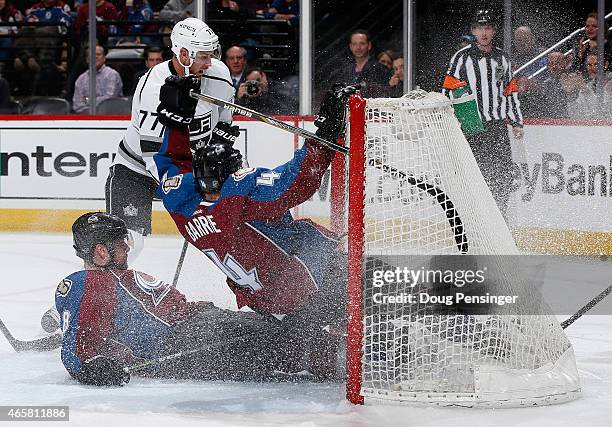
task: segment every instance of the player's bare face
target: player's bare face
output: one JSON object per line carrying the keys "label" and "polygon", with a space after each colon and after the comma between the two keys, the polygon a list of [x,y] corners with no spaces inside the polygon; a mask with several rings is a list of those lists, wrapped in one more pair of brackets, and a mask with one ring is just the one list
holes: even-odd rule
{"label": "player's bare face", "polygon": [[472,28],[472,34],[476,37],[476,41],[479,48],[490,48],[492,45],[493,38],[495,34],[495,29],[492,25],[486,24],[484,25],[477,25]]}
{"label": "player's bare face", "polygon": [[363,59],[368,57],[371,47],[371,45],[366,35],[364,34],[352,34],[350,43],[349,47],[353,55],[356,59]]}

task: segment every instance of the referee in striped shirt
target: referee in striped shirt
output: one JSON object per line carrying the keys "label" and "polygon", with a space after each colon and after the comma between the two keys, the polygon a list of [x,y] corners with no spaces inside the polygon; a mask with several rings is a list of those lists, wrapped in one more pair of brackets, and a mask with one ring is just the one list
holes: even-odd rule
{"label": "referee in striped shirt", "polygon": [[492,43],[496,30],[495,22],[489,10],[478,10],[472,23],[472,34],[476,37],[476,42],[461,49],[452,56],[444,81],[442,93],[452,98],[452,90],[461,82],[468,82],[471,94],[475,94],[479,112],[485,130],[476,134],[466,136],[476,160],[500,210],[505,218],[512,180],[512,160],[510,142],[507,125],[511,125],[515,137],[520,140],[523,135],[523,125],[516,81],[512,80],[511,64],[507,56],[501,49],[494,47]]}

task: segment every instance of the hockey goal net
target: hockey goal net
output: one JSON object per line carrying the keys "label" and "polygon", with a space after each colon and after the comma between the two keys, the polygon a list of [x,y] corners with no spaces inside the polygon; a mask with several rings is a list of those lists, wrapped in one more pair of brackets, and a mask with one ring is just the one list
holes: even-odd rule
{"label": "hockey goal net", "polygon": [[[373,270],[385,264],[387,255],[515,255],[519,253],[455,118],[450,101],[440,94],[414,91],[401,98],[366,100],[354,95],[349,102],[349,127],[346,143],[350,145],[350,158],[336,159],[332,168],[332,179],[340,180],[332,186],[332,225],[347,229],[349,261],[349,298],[347,354],[347,398],[353,402],[413,402],[468,406],[517,406],[555,403],[572,399],[579,395],[580,387],[572,347],[555,317],[551,313],[524,315],[519,307],[509,315],[490,315],[440,314],[421,304],[392,304],[374,300],[371,281]],[[511,277],[502,285],[511,293],[514,283]],[[529,290],[521,289],[523,301],[529,300]]]}

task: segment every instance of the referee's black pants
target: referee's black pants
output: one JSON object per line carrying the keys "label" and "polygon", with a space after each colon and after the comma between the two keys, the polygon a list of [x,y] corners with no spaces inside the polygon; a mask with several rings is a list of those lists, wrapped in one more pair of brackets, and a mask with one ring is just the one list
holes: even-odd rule
{"label": "referee's black pants", "polygon": [[483,123],[484,131],[467,137],[468,142],[470,146],[481,172],[502,214],[507,222],[506,211],[511,190],[512,178],[512,157],[509,134],[506,123],[500,120]]}

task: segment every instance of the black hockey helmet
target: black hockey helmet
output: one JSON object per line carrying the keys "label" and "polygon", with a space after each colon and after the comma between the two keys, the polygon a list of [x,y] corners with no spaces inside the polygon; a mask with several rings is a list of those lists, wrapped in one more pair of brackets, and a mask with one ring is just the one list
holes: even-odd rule
{"label": "black hockey helmet", "polygon": [[74,242],[73,246],[76,251],[77,256],[85,260],[90,260],[95,246],[99,243],[107,245],[112,242],[129,237],[128,231],[124,221],[117,216],[102,212],[90,212],[84,214],[77,219],[72,226],[73,240]]}
{"label": "black hockey helmet", "polygon": [[223,142],[216,142],[198,149],[195,153],[193,159],[193,171],[197,189],[201,194],[218,192],[227,178],[242,167],[243,158],[239,150],[233,148],[231,144]]}
{"label": "black hockey helmet", "polygon": [[472,21],[472,26],[485,25],[489,24],[490,25],[496,26],[496,23],[493,12],[489,9],[484,8],[477,10]]}

